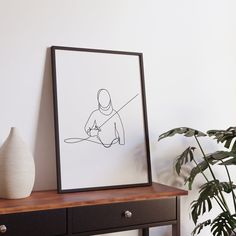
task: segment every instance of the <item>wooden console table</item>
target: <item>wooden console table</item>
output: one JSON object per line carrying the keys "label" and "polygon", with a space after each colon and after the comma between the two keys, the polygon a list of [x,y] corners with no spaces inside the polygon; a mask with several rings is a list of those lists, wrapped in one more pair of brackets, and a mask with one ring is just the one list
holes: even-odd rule
{"label": "wooden console table", "polygon": [[172,225],[172,236],[180,236],[180,195],[187,195],[187,191],[182,190],[155,183],[151,186],[97,191],[59,194],[55,191],[49,191],[33,192],[31,196],[27,198],[18,200],[0,200],[0,235],[13,236],[45,236],[62,235],[67,236],[72,235],[74,236],[99,234],[120,231],[136,229],[142,229],[143,235],[148,236],[150,227],[165,225]]}

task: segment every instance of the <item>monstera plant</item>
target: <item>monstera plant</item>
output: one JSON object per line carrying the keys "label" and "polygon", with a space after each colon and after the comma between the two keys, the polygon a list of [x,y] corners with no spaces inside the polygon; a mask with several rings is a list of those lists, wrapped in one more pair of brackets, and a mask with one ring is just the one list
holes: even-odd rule
{"label": "monstera plant", "polygon": [[[191,128],[184,127],[176,128],[164,133],[159,136],[159,140],[179,134],[189,138],[193,138],[196,143],[196,147],[192,146],[187,147],[176,159],[175,165],[175,169],[178,175],[182,174],[180,169],[189,163],[192,163],[190,173],[185,180],[190,191],[197,175],[202,175],[205,182],[200,187],[198,198],[191,203],[191,213],[192,219],[195,225],[192,235],[197,235],[206,227],[210,227],[213,236],[223,236],[236,235],[236,196],[234,190],[236,186],[233,184],[228,166],[231,165],[236,165],[236,127],[231,127],[225,130],[210,130],[205,133]],[[199,140],[207,136],[216,139],[218,143],[223,143],[225,148],[224,150],[208,154],[204,150]],[[212,165],[220,165],[225,171],[227,178],[227,182],[218,179]],[[219,205],[220,213],[218,216],[214,217],[209,213],[214,205],[215,204]],[[208,214],[210,218],[200,223],[200,216]],[[200,149],[201,157],[196,156],[196,148]]]}

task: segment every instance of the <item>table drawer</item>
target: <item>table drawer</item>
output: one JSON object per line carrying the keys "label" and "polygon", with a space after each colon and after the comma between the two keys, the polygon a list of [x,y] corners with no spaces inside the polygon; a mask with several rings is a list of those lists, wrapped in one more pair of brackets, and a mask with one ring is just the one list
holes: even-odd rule
{"label": "table drawer", "polygon": [[170,198],[166,199],[150,200],[130,202],[109,204],[109,205],[86,206],[74,208],[72,210],[72,232],[75,233],[86,232],[90,232],[98,230],[109,229],[128,226],[132,226],[150,223],[154,223],[167,221],[176,220],[176,198]]}
{"label": "table drawer", "polygon": [[23,213],[19,213],[3,215],[0,215],[0,224],[2,227],[6,226],[6,232],[1,234],[0,235],[9,236],[44,236],[61,235],[65,235],[67,230],[66,224],[67,214],[66,209],[61,209],[59,210],[52,210],[42,211]]}

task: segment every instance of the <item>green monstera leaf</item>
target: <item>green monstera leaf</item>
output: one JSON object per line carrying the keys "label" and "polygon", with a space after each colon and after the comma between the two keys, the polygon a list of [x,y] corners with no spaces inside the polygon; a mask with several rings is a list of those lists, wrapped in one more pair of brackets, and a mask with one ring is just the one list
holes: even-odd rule
{"label": "green monstera leaf", "polygon": [[[236,165],[236,151],[232,151],[228,152],[224,152],[225,157],[221,159],[222,161],[222,162],[218,164],[223,165]],[[225,159],[227,160],[224,160]]]}
{"label": "green monstera leaf", "polygon": [[207,136],[206,134],[202,132],[191,128],[185,127],[180,127],[178,128],[172,129],[160,135],[158,140],[160,141],[160,140],[165,138],[174,136],[176,134],[181,134],[187,137],[191,137],[193,136],[200,137]]}
{"label": "green monstera leaf", "polygon": [[178,156],[176,161],[175,168],[178,175],[180,174],[181,167],[187,163],[193,161],[194,155],[193,153],[195,149],[195,147],[189,147],[179,156]]}
{"label": "green monstera leaf", "polygon": [[204,160],[200,162],[195,166],[197,167],[193,167],[191,171],[189,176],[186,181],[188,183],[188,187],[190,191],[192,189],[192,185],[196,176],[201,173],[208,169],[208,163],[212,165],[217,164],[215,163],[223,164],[225,163],[221,161],[228,158],[233,155],[232,154],[231,152],[223,151],[216,151],[216,152],[209,154],[206,155]]}
{"label": "green monstera leaf", "polygon": [[232,215],[228,212],[223,212],[220,214],[212,221],[211,226],[211,232],[212,232],[214,236],[230,236],[233,231],[236,227],[236,216],[234,215]]}
{"label": "green monstera leaf", "polygon": [[207,226],[211,224],[211,220],[207,220],[203,222],[198,224],[194,229],[192,232],[192,234],[193,236],[199,234],[201,231],[203,229]]}
{"label": "green monstera leaf", "polygon": [[226,148],[230,148],[231,144],[232,146],[231,150],[234,151],[236,151],[236,139],[235,141],[236,133],[236,127],[229,127],[228,129],[224,130],[211,130],[207,131],[207,134],[211,137],[213,136],[217,141],[218,142],[224,143],[224,145]]}
{"label": "green monstera leaf", "polygon": [[227,193],[231,193],[232,192],[232,188],[235,188],[236,186],[231,183],[227,182],[221,182],[218,180],[214,180],[210,181],[201,186],[198,199],[192,202],[191,208],[192,210],[191,215],[192,213],[192,218],[195,224],[196,224],[198,219],[200,215],[203,215],[206,211],[210,211],[212,208],[212,198],[213,198],[218,195],[220,191]]}

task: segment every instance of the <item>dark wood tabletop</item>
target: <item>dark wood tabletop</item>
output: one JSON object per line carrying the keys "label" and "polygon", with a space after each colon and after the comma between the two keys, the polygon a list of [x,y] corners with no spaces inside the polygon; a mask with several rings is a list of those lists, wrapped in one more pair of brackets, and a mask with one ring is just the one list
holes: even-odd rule
{"label": "dark wood tabletop", "polygon": [[93,191],[72,193],[68,193],[58,194],[56,190],[42,191],[36,191],[32,193],[29,197],[22,199],[9,200],[5,199],[0,199],[0,214],[5,214],[34,211],[67,208],[79,206],[97,205],[123,202],[147,200],[172,197],[176,196],[187,195],[187,191],[164,185],[157,183],[152,183],[152,186],[117,189]]}

